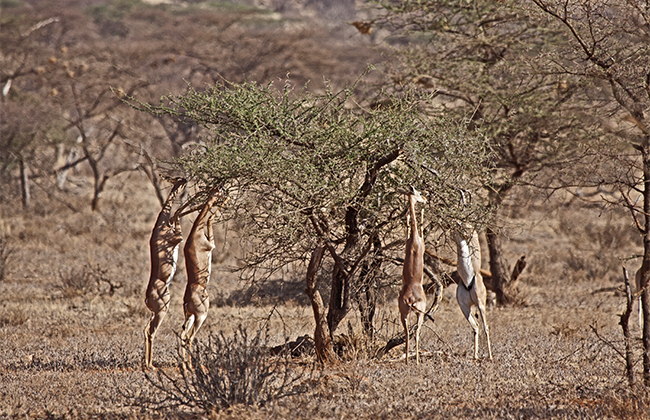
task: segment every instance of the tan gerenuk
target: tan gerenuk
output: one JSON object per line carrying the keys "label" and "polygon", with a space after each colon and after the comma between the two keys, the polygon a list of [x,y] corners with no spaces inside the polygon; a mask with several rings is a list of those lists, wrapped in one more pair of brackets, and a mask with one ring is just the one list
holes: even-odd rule
{"label": "tan gerenuk", "polygon": [[[220,189],[213,189],[193,224],[193,225],[184,247],[184,253],[187,275],[187,284],[183,300],[183,304],[185,320],[182,329],[181,337],[182,345],[181,353],[183,361],[187,361],[185,350],[190,348],[192,342],[207,317],[209,306],[209,296],[206,289],[210,279],[212,258],[212,251],[215,246],[212,225],[213,220],[221,208],[228,200],[224,192]],[[213,213],[212,208],[219,202],[219,207]]]}
{"label": "tan gerenuk", "polygon": [[180,178],[169,181],[174,183],[172,189],[159,214],[154,226],[150,240],[151,272],[145,296],[145,304],[152,314],[144,330],[145,340],[144,368],[152,368],[152,350],[154,337],[169,309],[170,296],[169,287],[177,267],[178,252],[182,239],[182,235],[178,210],[172,217],[172,208],[175,200],[179,193],[183,191],[187,180]]}
{"label": "tan gerenuk", "polygon": [[409,213],[407,224],[409,224],[409,235],[406,243],[402,279],[402,287],[398,299],[398,304],[401,322],[405,332],[405,360],[408,365],[409,349],[409,338],[408,317],[412,310],[415,314],[417,320],[416,337],[416,363],[419,363],[419,338],[426,308],[426,296],[422,284],[423,276],[425,247],[422,235],[418,230],[415,209],[415,203],[426,203],[426,201],[416,189],[412,187],[408,190],[399,190],[407,196],[409,207]]}

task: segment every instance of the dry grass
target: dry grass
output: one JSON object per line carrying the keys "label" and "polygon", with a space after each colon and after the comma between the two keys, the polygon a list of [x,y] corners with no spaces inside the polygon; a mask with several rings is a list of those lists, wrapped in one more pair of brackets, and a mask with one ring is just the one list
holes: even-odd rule
{"label": "dry grass", "polygon": [[[649,395],[632,393],[625,381],[623,361],[616,351],[624,348],[617,316],[623,311],[621,264],[634,271],[640,263],[625,259],[640,251],[641,244],[627,213],[603,211],[597,204],[587,207],[557,195],[546,201],[526,191],[516,194],[521,201],[503,210],[509,217],[504,256],[511,263],[525,253],[528,265],[521,279],[522,306],[488,309],[495,361],[474,361],[470,328],[456,304],[454,286],[445,289],[435,323],[427,322],[422,333],[423,364],[406,366],[400,359],[404,347],[397,347],[379,361],[371,356],[398,332],[396,290],[386,290],[376,316],[374,342],[363,338],[357,313],[343,323],[336,344],[343,362],[314,372],[312,356],[304,355],[287,365],[301,379],[292,396],[269,400],[262,406],[235,404],[207,415],[192,407],[165,408],[165,404],[149,404],[170,395],[156,388],[142,371],[143,329],[150,314],[143,302],[149,271],[149,235],[160,205],[145,177],[134,172],[112,177],[102,196],[99,212],[90,212],[91,182],[81,174],[70,175],[67,194],[34,188],[32,209],[22,212],[19,201],[0,201],[0,418],[149,419],[205,418],[222,419],[285,418],[289,419],[532,418],[649,418]],[[233,337],[239,327],[256,332],[261,324],[269,328],[264,342],[271,347],[313,332],[312,310],[304,293],[301,269],[250,289],[226,268],[236,267],[242,252],[233,226],[217,229],[213,274],[209,289],[212,300],[211,312],[197,340],[206,346],[210,336]],[[216,55],[227,80],[234,74],[253,80],[257,76],[284,77],[288,69],[296,86],[312,79],[311,89],[320,87],[322,74],[340,84],[356,76],[371,59],[370,39],[359,36],[351,26],[314,28],[315,38],[297,24],[295,28],[281,33],[279,55],[241,75],[247,56],[255,58],[268,47],[267,37],[256,35],[255,21],[233,34],[251,32],[254,36],[232,51],[244,51],[245,57]],[[171,290],[171,309],[156,337],[153,363],[172,379],[178,379],[177,336],[183,321],[181,299],[186,279],[182,257]],[[156,9],[149,9],[131,23],[146,26],[139,38],[147,41],[128,47],[138,54],[143,47],[163,51],[170,22],[177,18]],[[170,66],[162,66],[165,93],[176,83],[186,83]],[[218,13],[201,13],[213,31],[225,17]],[[208,48],[199,24],[182,28],[190,34],[200,32],[198,47]],[[640,331],[633,318],[632,333],[640,338]],[[184,220],[183,231],[188,233],[191,220]],[[638,360],[641,343],[635,342],[635,353]],[[228,45],[219,35],[217,45]],[[205,81],[192,79],[197,87]]]}
{"label": "dry grass", "polygon": [[[488,311],[495,361],[473,361],[471,333],[456,304],[454,286],[445,289],[435,323],[428,322],[422,332],[422,347],[428,354],[420,366],[405,366],[400,357],[404,349],[400,346],[379,361],[370,355],[398,330],[396,306],[391,292],[377,314],[375,342],[368,342],[360,336],[357,315],[352,315],[337,342],[343,350],[343,363],[317,373],[318,380],[305,380],[297,394],[269,402],[262,407],[235,405],[209,416],[215,418],[646,418],[649,400],[632,394],[625,383],[622,360],[612,347],[623,349],[618,318],[625,300],[615,289],[621,285],[620,266],[637,248],[623,214],[602,214],[577,207],[557,207],[549,202],[529,206],[525,217],[514,219],[505,255],[512,261],[524,252],[530,262],[520,286],[528,304],[522,307],[492,308]],[[192,418],[191,408],[154,409],[141,403],[163,397],[141,371],[143,328],[149,315],[142,301],[148,275],[148,226],[153,223],[157,206],[152,192],[143,179],[134,179],[129,186],[136,194],[106,202],[104,214],[78,213],[52,202],[48,211],[21,212],[3,203],[0,208],[3,230],[14,248],[0,287],[0,333],[4,339],[0,354],[0,417],[45,418]],[[227,239],[220,230],[222,255],[209,288],[214,304],[198,340],[205,344],[212,333],[230,336],[241,325],[251,331],[268,322],[268,341],[271,346],[312,332],[311,308],[300,295],[300,283],[274,284],[256,290],[265,298],[247,299],[246,287],[222,267],[236,265],[236,240],[231,229]],[[153,362],[171,375],[178,375],[176,336],[182,322],[181,297],[185,279],[182,262],[172,288],[172,308],[156,339]],[[311,356],[305,356],[293,369],[313,369]],[[109,282],[124,285],[110,293]],[[640,336],[639,328],[633,322],[633,334]]]}

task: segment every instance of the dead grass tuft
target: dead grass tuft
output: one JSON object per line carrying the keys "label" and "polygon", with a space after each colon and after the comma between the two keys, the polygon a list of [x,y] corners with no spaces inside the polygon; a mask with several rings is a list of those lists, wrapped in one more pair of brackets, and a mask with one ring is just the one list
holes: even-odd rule
{"label": "dead grass tuft", "polygon": [[603,399],[601,403],[606,409],[607,414],[613,418],[631,420],[644,420],[648,418],[650,414],[650,392],[642,387],[639,387],[633,391],[627,388],[613,391]]}
{"label": "dead grass tuft", "polygon": [[92,265],[87,263],[80,267],[68,267],[60,269],[58,276],[58,283],[55,287],[62,292],[63,297],[70,298],[81,296],[91,293],[96,294],[106,293],[111,296],[115,295],[116,290],[122,288],[123,284],[112,280],[108,274],[108,270],[98,265]]}
{"label": "dead grass tuft", "polygon": [[371,348],[371,339],[359,331],[354,331],[354,330],[350,322],[347,323],[347,333],[338,334],[335,337],[333,345],[336,353],[342,361],[353,361],[364,360],[372,357]]}
{"label": "dead grass tuft", "polygon": [[15,250],[14,246],[11,245],[9,237],[3,234],[0,238],[0,282],[4,280],[6,275],[11,255],[13,254]]}
{"label": "dead grass tuft", "polygon": [[1,315],[0,316],[0,327],[11,326],[21,326],[26,323],[29,319],[29,317],[24,309],[20,308],[17,308]]}

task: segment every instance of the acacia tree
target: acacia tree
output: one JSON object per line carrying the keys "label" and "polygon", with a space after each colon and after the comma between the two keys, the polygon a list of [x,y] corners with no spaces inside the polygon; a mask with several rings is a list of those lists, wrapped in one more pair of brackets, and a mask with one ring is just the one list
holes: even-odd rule
{"label": "acacia tree", "polygon": [[590,84],[588,101],[584,102],[583,115],[600,124],[601,134],[609,133],[597,147],[596,152],[603,158],[597,170],[591,171],[585,183],[599,185],[607,184],[614,185],[620,194],[617,202],[630,210],[632,218],[643,240],[643,258],[640,270],[641,278],[641,299],[643,311],[643,374],[645,385],[650,387],[650,292],[648,287],[650,279],[650,121],[647,116],[650,111],[650,2],[646,0],[592,0],[588,1],[566,0],[532,0],[537,9],[551,22],[561,24],[570,42],[564,45],[557,45],[549,57],[555,71],[560,74],[576,75]]}
{"label": "acacia tree", "polygon": [[[485,186],[488,191],[487,203],[496,211],[512,192],[516,184],[539,185],[538,176],[543,171],[553,171],[577,161],[581,154],[570,134],[579,129],[571,99],[578,86],[575,78],[567,74],[559,75],[546,71],[537,59],[546,46],[561,42],[562,33],[554,26],[545,25],[524,7],[525,3],[519,0],[494,1],[436,0],[424,2],[378,0],[381,11],[372,23],[393,32],[388,42],[397,38],[394,49],[397,64],[390,68],[391,79],[401,85],[414,85],[436,94],[438,113],[470,121],[470,127],[480,129],[489,139],[493,148],[497,175]],[[516,291],[516,282],[510,283],[502,257],[501,242],[502,233],[497,220],[486,227],[492,280],[486,285],[494,290],[500,305],[512,302]]]}
{"label": "acacia tree", "polygon": [[[223,186],[231,191],[232,205],[223,212],[227,218],[237,218],[242,228],[242,236],[250,240],[252,245],[246,268],[252,279],[259,280],[290,264],[308,262],[307,287],[316,320],[315,338],[319,358],[326,361],[332,357],[331,338],[369,280],[372,271],[385,270],[389,273],[395,257],[401,255],[405,238],[402,221],[407,207],[397,188],[410,184],[430,194],[426,219],[431,221],[428,232],[441,228],[457,228],[457,223],[466,222],[483,225],[488,212],[477,200],[462,202],[463,191],[477,193],[490,176],[489,151],[482,136],[468,133],[462,125],[424,115],[420,108],[430,97],[409,95],[389,98],[391,105],[375,109],[352,108],[353,89],[316,95],[305,91],[295,92],[288,84],[281,90],[252,83],[230,84],[225,82],[201,92],[192,89],[182,96],[169,96],[161,106],[132,103],[155,115],[167,114],[187,118],[210,130],[211,135],[204,138],[203,144],[177,159],[178,167],[197,182],[208,187]],[[330,279],[331,297],[327,313],[315,283],[326,271]],[[395,280],[394,270],[390,282]]]}

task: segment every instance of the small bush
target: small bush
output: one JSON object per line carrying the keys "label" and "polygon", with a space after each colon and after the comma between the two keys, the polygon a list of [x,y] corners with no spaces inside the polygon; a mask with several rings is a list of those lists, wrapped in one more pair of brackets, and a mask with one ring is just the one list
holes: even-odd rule
{"label": "small bush", "polygon": [[[146,372],[146,377],[153,386],[163,392],[165,398],[155,403],[149,402],[144,405],[153,405],[159,408],[163,406],[184,406],[199,409],[207,413],[220,411],[239,404],[248,406],[261,407],[271,401],[306,392],[307,386],[311,381],[314,370],[292,364],[290,352],[274,356],[269,352],[267,344],[267,333],[261,330],[251,337],[246,330],[240,326],[232,336],[226,336],[223,332],[209,336],[207,343],[195,342],[195,348],[190,352],[191,369],[182,368],[179,376],[167,373],[162,369],[157,370],[153,376]],[[177,360],[182,367],[183,361],[179,353]]]}
{"label": "small bush", "polygon": [[108,295],[113,296],[116,290],[124,286],[122,283],[115,283],[108,275],[108,270],[98,265],[85,264],[82,268],[70,267],[66,270],[59,271],[59,281],[57,288],[62,292],[65,297],[71,297],[84,295],[91,292],[97,294],[102,293],[102,283],[108,286]]}
{"label": "small bush", "polygon": [[62,292],[63,296],[69,298],[83,295],[89,292],[89,291],[92,286],[92,277],[83,268],[71,267],[67,267],[67,269],[61,269],[58,274],[59,281],[56,287]]}

